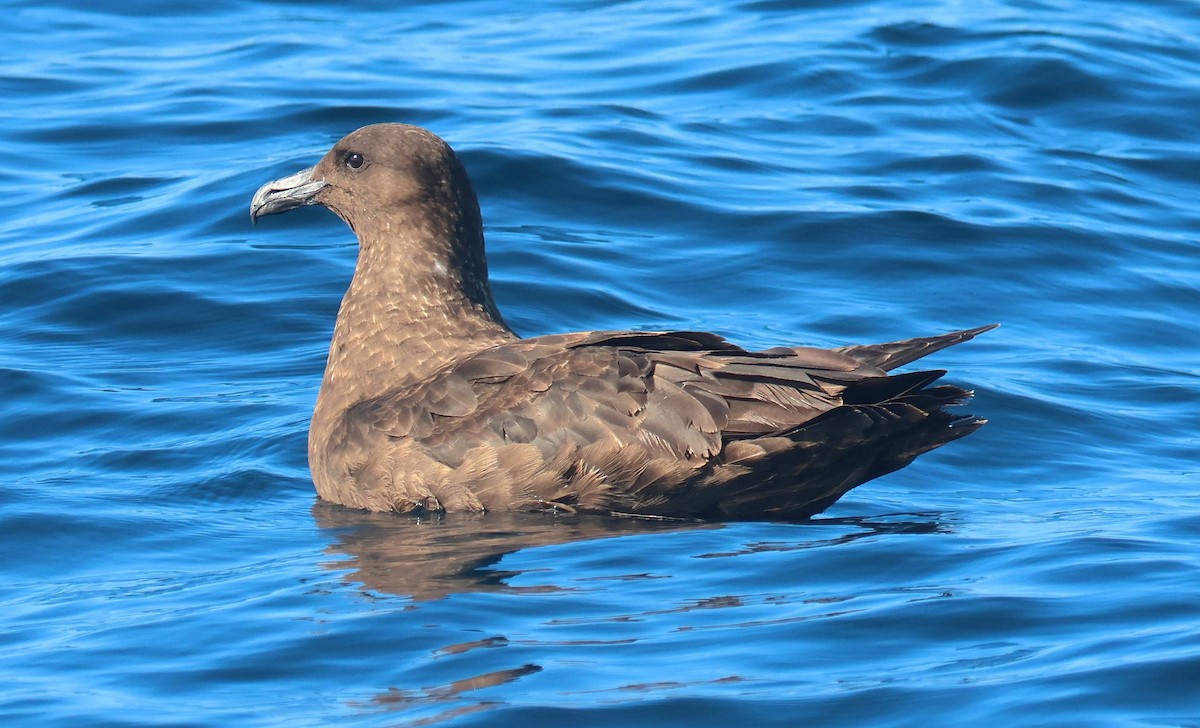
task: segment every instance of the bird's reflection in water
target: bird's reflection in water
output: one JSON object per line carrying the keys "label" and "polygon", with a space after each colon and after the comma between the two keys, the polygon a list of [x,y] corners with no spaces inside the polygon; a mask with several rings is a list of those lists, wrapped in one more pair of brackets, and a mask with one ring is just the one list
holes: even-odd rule
{"label": "bird's reflection in water", "polygon": [[[700,522],[517,513],[451,514],[420,518],[387,513],[370,513],[319,502],[312,507],[318,526],[335,532],[338,540],[327,549],[331,555],[349,557],[326,564],[331,568],[355,570],[350,580],[360,582],[365,590],[411,597],[416,600],[438,599],[452,593],[499,590],[519,591],[506,582],[518,573],[492,568],[506,555],[522,549],[634,534],[720,527]],[[543,592],[554,587],[533,587]]]}
{"label": "bird's reflection in water", "polygon": [[[318,525],[336,537],[328,548],[328,568],[352,570],[345,578],[368,594],[388,594],[428,601],[463,592],[498,591],[517,593],[561,591],[570,586],[513,587],[509,581],[522,572],[495,567],[505,556],[523,549],[638,534],[724,529],[725,524],[537,514],[490,513],[485,515],[457,514],[422,519],[394,514],[368,513],[319,502],[312,509]],[[438,723],[505,705],[505,701],[485,689],[502,687],[543,671],[522,652],[511,667],[495,669],[495,660],[471,661],[479,652],[512,647],[513,643],[501,633],[450,643],[432,652],[431,658],[461,660],[463,677],[432,685],[390,687],[363,703],[351,702],[352,707],[366,711],[410,712],[436,711],[408,724],[421,725]],[[833,547],[866,537],[892,533],[928,533],[943,530],[937,514],[895,514],[869,519],[847,518],[810,521],[812,528],[782,528],[780,540],[745,539],[738,548],[729,549],[729,539],[722,539],[726,549],[691,552],[691,558],[735,558],[749,554]],[[679,605],[656,605],[637,614],[638,618],[702,609],[738,608],[743,603],[739,597],[725,595]],[[605,690],[651,692],[674,690],[688,683],[668,681],[632,684]],[[587,580],[655,578],[643,573],[621,576],[579,577]],[[732,674],[709,683],[736,683],[743,678]],[[631,616],[591,617],[583,621],[589,623],[599,619],[628,620]],[[572,624],[574,620],[560,617],[553,624]],[[752,528],[757,537],[772,532]],[[587,644],[591,642],[569,641],[555,644]],[[636,638],[624,637],[616,641],[633,642]],[[528,648],[528,639],[517,641]]]}
{"label": "bird's reflection in water", "polygon": [[[521,572],[494,568],[503,557],[523,549],[636,534],[724,528],[723,524],[705,522],[514,513],[452,514],[422,518],[386,513],[371,513],[319,502],[312,509],[319,527],[335,532],[336,540],[327,550],[336,559],[325,564],[332,569],[351,569],[350,581],[359,582],[365,591],[410,597],[416,600],[439,599],[453,593],[489,591],[555,591],[557,586],[513,587],[507,581]],[[814,525],[843,527],[847,530],[830,539],[826,528],[814,529],[811,539],[746,543],[741,549],[694,555],[703,558],[731,557],[761,551],[788,551],[833,545],[883,533],[927,533],[942,530],[936,514],[897,514],[874,519],[847,518],[818,520]]]}

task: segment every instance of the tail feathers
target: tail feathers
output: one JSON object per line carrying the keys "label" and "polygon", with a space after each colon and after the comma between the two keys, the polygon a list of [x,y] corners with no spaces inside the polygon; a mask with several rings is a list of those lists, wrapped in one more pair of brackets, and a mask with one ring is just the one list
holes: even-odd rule
{"label": "tail feathers", "polygon": [[980,334],[998,327],[999,323],[930,337],[922,337],[882,344],[841,347],[836,351],[873,366],[889,371],[938,351],[969,340]]}
{"label": "tail feathers", "polygon": [[[972,393],[949,384],[909,392],[879,404],[852,404],[838,407],[800,426],[773,436],[730,444],[725,452],[730,471],[714,471],[714,496],[711,516],[727,519],[752,518],[796,519],[810,517],[828,508],[850,490],[870,480],[909,465],[916,457],[978,430],[987,420],[969,415],[954,415],[943,409],[969,399]],[[739,465],[750,472],[738,475]]]}
{"label": "tail feathers", "polygon": [[850,384],[841,394],[842,403],[846,405],[875,404],[891,401],[897,398],[928,391],[923,389],[946,374],[946,370],[928,370],[888,376],[869,377]]}
{"label": "tail feathers", "polygon": [[957,406],[965,404],[973,397],[973,391],[967,390],[951,385],[942,385],[897,397],[897,401],[907,403],[926,411],[931,411],[935,408]]}

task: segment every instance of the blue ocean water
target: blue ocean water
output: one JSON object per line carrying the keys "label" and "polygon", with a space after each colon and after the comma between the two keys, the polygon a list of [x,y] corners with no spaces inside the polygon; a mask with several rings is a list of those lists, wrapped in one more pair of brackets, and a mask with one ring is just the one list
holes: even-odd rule
{"label": "blue ocean water", "polygon": [[[744,0],[740,2],[361,3],[132,0],[125,2],[6,2],[0,23],[0,546],[0,721],[7,725],[963,725],[1200,725],[1200,415],[1200,213],[1200,5],[1182,0]],[[350,511],[315,501],[304,442],[336,310],[355,258],[352,234],[327,211],[304,209],[251,228],[247,203],[259,184],[312,163],[343,133],[380,120],[427,125],[458,149],[482,198],[495,292],[510,324],[526,335],[592,328],[690,328],[716,331],[745,346],[877,342],[1000,321],[1004,327],[928,361],[978,393],[969,410],[992,420],[982,431],[858,489],[812,523],[660,524],[494,514],[419,521]]]}

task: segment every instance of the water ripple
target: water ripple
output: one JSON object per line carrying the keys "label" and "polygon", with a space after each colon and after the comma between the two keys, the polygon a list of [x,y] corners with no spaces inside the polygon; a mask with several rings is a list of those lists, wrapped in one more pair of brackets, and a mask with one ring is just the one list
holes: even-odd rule
{"label": "water ripple", "polygon": [[[1,20],[11,54],[0,77],[0,181],[8,194],[0,220],[0,523],[5,547],[0,715],[7,724],[372,724],[772,725],[936,723],[1186,725],[1198,723],[1197,596],[1197,336],[1200,149],[1195,136],[1200,12],[1189,2],[1130,3],[751,0],[725,6],[601,1],[528,7],[490,1],[355,4],[170,1],[166,3],[15,2]],[[803,524],[705,524],[504,516],[421,520],[357,513],[315,502],[306,465],[306,429],[339,299],[353,268],[354,240],[335,217],[311,208],[251,229],[246,204],[258,184],[311,163],[347,130],[380,120],[427,124],[458,149],[480,192],[496,292],[508,320],[523,333],[628,327],[713,329],[747,345],[871,341],[999,321],[1005,327],[937,357],[991,422],[981,433],[850,494],[823,519]]]}

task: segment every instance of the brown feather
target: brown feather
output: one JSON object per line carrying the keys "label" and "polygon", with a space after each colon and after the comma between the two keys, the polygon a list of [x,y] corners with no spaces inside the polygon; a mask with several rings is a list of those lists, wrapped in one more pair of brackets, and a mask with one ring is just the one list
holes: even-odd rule
{"label": "brown feather", "polygon": [[[310,464],[320,497],[356,508],[397,511],[522,509],[708,518],[803,518],[825,509],[850,489],[978,428],[983,421],[945,412],[971,395],[958,387],[932,384],[945,372],[929,371],[889,376],[886,371],[972,337],[992,327],[890,343],[828,350],[796,346],[749,352],[713,334],[688,331],[603,331],[519,339],[504,323],[490,292],[478,204],[465,170],[448,146],[425,129],[387,123],[360,129],[337,143],[315,168],[260,188],[252,204],[252,217],[311,203],[326,205],[349,223],[361,242],[357,269],[341,307],[309,437]],[[367,162],[351,169],[344,162],[353,151]]]}

